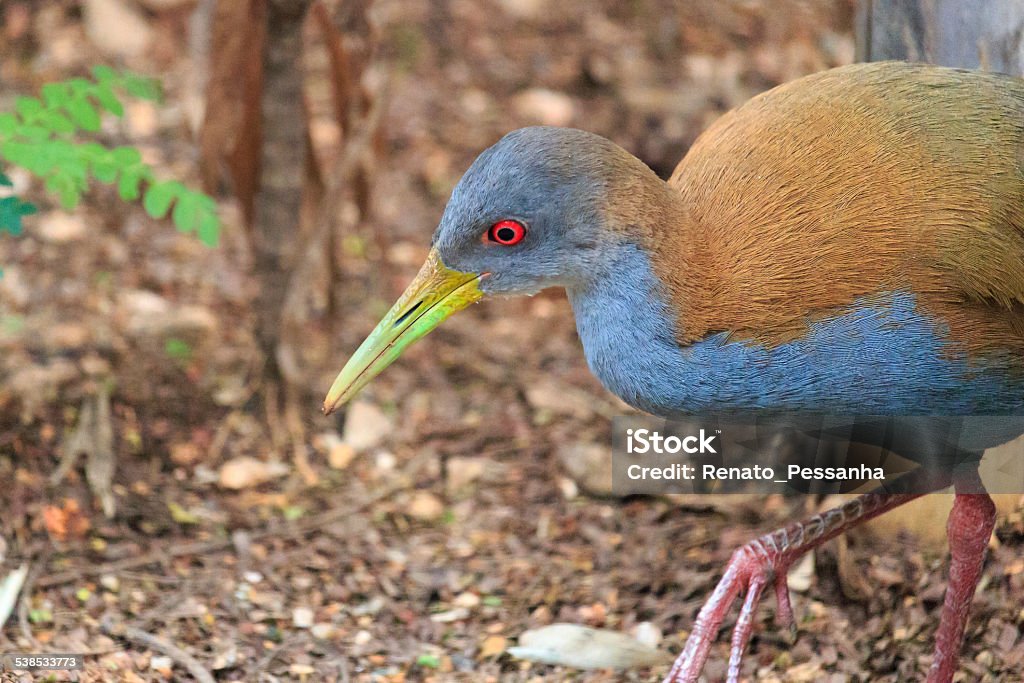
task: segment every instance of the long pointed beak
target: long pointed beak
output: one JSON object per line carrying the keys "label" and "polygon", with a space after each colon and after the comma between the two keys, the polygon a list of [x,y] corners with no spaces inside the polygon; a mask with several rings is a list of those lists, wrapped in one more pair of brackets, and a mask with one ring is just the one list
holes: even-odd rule
{"label": "long pointed beak", "polygon": [[345,365],[330,388],[323,406],[324,414],[330,414],[346,402],[389,365],[411,344],[425,335],[454,313],[481,299],[484,293],[478,287],[482,274],[460,272],[449,269],[443,264],[436,249],[432,249],[418,275]]}

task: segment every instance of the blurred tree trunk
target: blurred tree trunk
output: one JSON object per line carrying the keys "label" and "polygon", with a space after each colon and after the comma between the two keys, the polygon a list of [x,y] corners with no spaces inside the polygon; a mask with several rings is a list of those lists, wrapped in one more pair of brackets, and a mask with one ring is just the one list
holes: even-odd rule
{"label": "blurred tree trunk", "polygon": [[280,333],[282,306],[302,242],[300,217],[309,157],[307,118],[303,96],[302,57],[302,35],[305,16],[313,0],[267,0],[266,23],[267,36],[263,51],[263,85],[261,101],[262,141],[260,156],[259,192],[256,193],[252,228],[254,265],[260,288],[256,304],[257,338],[266,356],[269,375],[274,378],[280,377],[276,356]]}
{"label": "blurred tree trunk", "polygon": [[[237,197],[248,230],[249,246],[259,291],[254,303],[255,337],[264,356],[268,384],[293,392],[312,384],[308,343],[311,320],[331,311],[331,285],[337,278],[335,233],[355,227],[339,225],[345,202],[354,201],[359,222],[370,214],[370,189],[374,155],[381,137],[376,115],[379,92],[367,86],[362,77],[375,56],[380,34],[369,15],[371,0],[216,0],[211,29],[210,66],[204,119],[200,137],[200,165],[206,190],[212,192],[227,188]],[[331,86],[331,102],[342,141],[338,149],[314,150],[304,84],[310,79],[325,79]],[[326,72],[303,73],[303,53],[311,49],[326,52]]]}
{"label": "blurred tree trunk", "polygon": [[988,70],[1018,75],[1024,74],[1024,0],[860,0],[857,15],[857,61],[877,61],[891,59],[926,62],[947,66]]}

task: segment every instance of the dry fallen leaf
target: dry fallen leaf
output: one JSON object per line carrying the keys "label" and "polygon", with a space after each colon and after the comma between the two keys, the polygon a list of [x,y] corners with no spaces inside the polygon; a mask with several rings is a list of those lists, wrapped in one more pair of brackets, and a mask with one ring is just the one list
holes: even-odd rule
{"label": "dry fallen leaf", "polygon": [[668,662],[672,657],[669,653],[648,646],[624,634],[613,631],[596,629],[570,624],[561,623],[525,632],[518,639],[519,645],[506,650],[513,656],[525,660],[554,665],[562,665],[580,669],[623,669],[646,666]]}
{"label": "dry fallen leaf", "polygon": [[83,538],[91,526],[89,519],[81,511],[77,500],[68,498],[61,507],[50,505],[44,507],[42,514],[45,528],[52,539],[58,541]]}
{"label": "dry fallen leaf", "polygon": [[179,465],[190,465],[199,461],[203,454],[198,445],[192,442],[177,442],[171,444],[169,449],[172,462]]}
{"label": "dry fallen leaf", "polygon": [[220,468],[219,481],[220,486],[227,489],[238,490],[255,486],[285,475],[288,471],[288,467],[281,462],[265,462],[252,457],[242,456],[228,461]]}
{"label": "dry fallen leaf", "polygon": [[499,655],[504,652],[507,646],[507,640],[504,636],[498,635],[493,635],[484,639],[481,645],[478,655],[479,660]]}
{"label": "dry fallen leaf", "polygon": [[328,455],[328,464],[333,469],[346,469],[354,459],[357,453],[355,449],[349,444],[345,442],[339,442],[330,448]]}
{"label": "dry fallen leaf", "polygon": [[408,507],[408,512],[410,516],[423,521],[435,521],[441,517],[444,513],[445,509],[443,502],[435,495],[426,491],[418,491],[412,498]]}

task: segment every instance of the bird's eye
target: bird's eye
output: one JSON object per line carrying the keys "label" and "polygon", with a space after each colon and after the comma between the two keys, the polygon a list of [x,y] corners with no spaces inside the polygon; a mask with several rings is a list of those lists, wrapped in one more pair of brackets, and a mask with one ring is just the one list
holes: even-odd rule
{"label": "bird's eye", "polygon": [[507,219],[498,222],[491,226],[486,235],[488,241],[506,246],[514,245],[520,242],[525,236],[527,231],[525,225],[515,220]]}

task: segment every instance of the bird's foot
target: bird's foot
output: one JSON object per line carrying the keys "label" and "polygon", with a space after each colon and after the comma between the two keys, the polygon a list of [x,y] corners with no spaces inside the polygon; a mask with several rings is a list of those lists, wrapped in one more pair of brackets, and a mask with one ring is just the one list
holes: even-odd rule
{"label": "bird's foot", "polygon": [[[676,660],[664,683],[694,683],[698,678],[720,627],[734,600],[743,592],[745,598],[733,632],[727,678],[730,683],[738,681],[743,654],[751,636],[755,610],[764,591],[770,586],[774,588],[777,601],[776,620],[784,627],[796,631],[787,583],[787,572],[796,560],[828,540],[854,526],[907,502],[921,494],[915,493],[865,493],[837,507],[756,539],[734,552],[722,578],[700,612],[682,652]],[[945,480],[933,482],[935,488],[944,485]]]}
{"label": "bird's foot", "polygon": [[732,636],[727,678],[730,683],[738,681],[742,659],[753,629],[755,611],[763,593],[769,586],[774,587],[777,603],[776,619],[779,625],[795,633],[795,626],[787,582],[787,570],[803,553],[792,553],[778,543],[778,531],[751,541],[734,552],[717,587],[700,612],[683,650],[675,662],[664,683],[693,683],[697,680],[721,625],[733,602],[742,592],[745,596]]}

